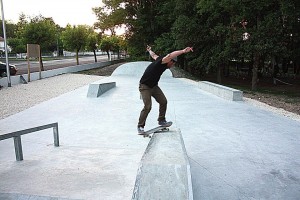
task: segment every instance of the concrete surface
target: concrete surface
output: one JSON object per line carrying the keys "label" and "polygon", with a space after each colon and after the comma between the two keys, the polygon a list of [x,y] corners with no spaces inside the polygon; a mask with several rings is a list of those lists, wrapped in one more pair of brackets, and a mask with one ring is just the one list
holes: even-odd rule
{"label": "concrete surface", "polygon": [[[20,200],[71,200],[71,199],[60,198],[56,197],[42,196],[33,195],[17,194],[5,193],[1,193],[0,195],[0,199],[3,200],[17,200],[15,199]],[[77,199],[72,199],[72,200],[76,200]],[[78,198],[77,200],[79,200]]]}
{"label": "concrete surface", "polygon": [[[88,86],[83,87],[47,101],[12,116],[0,120],[0,133],[5,133],[41,125],[57,121],[59,125],[60,141],[61,147],[53,148],[52,135],[37,132],[22,137],[24,160],[20,162],[15,161],[13,142],[9,140],[0,141],[0,194],[14,194],[76,199],[128,199],[132,197],[135,180],[140,162],[149,140],[137,135],[136,126],[139,114],[143,106],[138,91],[139,74],[132,76],[128,73],[123,75],[115,75],[106,79],[109,81],[115,81],[117,86],[97,98],[86,98]],[[228,101],[201,90],[192,83],[184,80],[167,77],[162,77],[160,85],[168,99],[167,120],[173,121],[172,128],[181,130],[191,167],[193,190],[194,199],[284,199],[295,200],[300,198],[300,123],[284,117],[258,108],[241,101]],[[153,100],[153,106],[146,125],[146,130],[156,126],[158,107]],[[133,63],[133,68],[142,67],[137,63]],[[164,194],[169,191],[161,191],[162,200]]]}
{"label": "concrete surface", "polygon": [[144,200],[148,199],[157,200],[161,199],[168,200],[193,200],[191,177],[190,170],[190,166],[180,131],[181,130],[173,130],[171,127],[169,132],[155,133],[151,139],[142,159],[137,175],[134,192],[132,199],[135,200]]}

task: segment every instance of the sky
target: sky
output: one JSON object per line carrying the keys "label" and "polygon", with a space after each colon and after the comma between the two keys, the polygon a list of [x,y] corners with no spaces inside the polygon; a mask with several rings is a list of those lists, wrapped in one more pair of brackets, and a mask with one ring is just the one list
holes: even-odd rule
{"label": "sky", "polygon": [[4,17],[6,21],[10,21],[14,23],[18,23],[19,16],[22,12],[27,16],[34,17],[40,15],[40,14],[44,17],[52,17],[55,23],[61,26],[61,27],[65,27],[68,23],[72,25],[88,25],[92,26],[96,21],[96,17],[92,10],[93,7],[99,7],[103,5],[101,0],[2,0],[4,9]]}

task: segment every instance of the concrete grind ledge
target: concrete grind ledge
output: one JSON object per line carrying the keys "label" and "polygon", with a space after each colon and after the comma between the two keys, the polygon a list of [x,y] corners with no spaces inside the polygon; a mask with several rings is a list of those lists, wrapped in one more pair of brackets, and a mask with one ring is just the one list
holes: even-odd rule
{"label": "concrete grind ledge", "polygon": [[95,83],[89,84],[89,88],[88,90],[87,97],[92,98],[96,98],[98,97],[109,90],[115,87],[116,87],[116,82],[109,82],[107,83]]}
{"label": "concrete grind ledge", "polygon": [[232,88],[217,84],[207,81],[201,81],[199,82],[198,83],[198,87],[203,90],[210,93],[228,100],[237,101],[242,101],[243,99],[243,92]]}
{"label": "concrete grind ledge", "polygon": [[158,133],[154,134],[147,147],[141,160],[136,179],[132,200],[156,200],[160,199],[169,200],[192,200],[193,198],[190,166],[186,151],[180,130],[170,130],[170,132]]}

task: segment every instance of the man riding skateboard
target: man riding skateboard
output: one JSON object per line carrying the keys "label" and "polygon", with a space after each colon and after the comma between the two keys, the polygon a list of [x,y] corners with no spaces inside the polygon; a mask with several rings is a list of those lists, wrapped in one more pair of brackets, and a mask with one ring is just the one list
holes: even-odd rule
{"label": "man riding skateboard", "polygon": [[172,122],[167,122],[165,116],[167,108],[167,100],[164,94],[158,85],[161,76],[166,69],[169,69],[174,66],[177,60],[177,56],[193,51],[193,47],[186,47],[185,49],[174,51],[170,53],[165,56],[158,56],[152,51],[150,46],[147,46],[147,50],[151,56],[154,60],[146,69],[143,75],[140,80],[139,89],[144,105],[144,106],[140,114],[139,121],[137,127],[138,133],[141,134],[145,133],[144,128],[147,117],[152,107],[152,103],[151,96],[159,103],[159,108],[158,125],[167,127],[172,125]]}

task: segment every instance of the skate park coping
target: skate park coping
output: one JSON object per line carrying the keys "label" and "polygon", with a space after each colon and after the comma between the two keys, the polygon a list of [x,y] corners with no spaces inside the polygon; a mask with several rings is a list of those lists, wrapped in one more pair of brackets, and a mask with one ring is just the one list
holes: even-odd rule
{"label": "skate park coping", "polygon": [[[124,64],[118,67],[112,74],[112,76],[128,76],[141,77],[147,67],[151,62],[147,61],[138,61],[136,62],[132,62]],[[169,78],[173,77],[172,74],[173,73],[169,70],[166,70],[162,75],[161,77],[164,78]]]}

